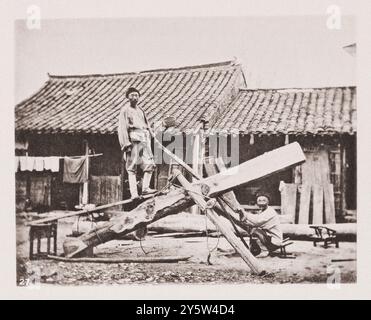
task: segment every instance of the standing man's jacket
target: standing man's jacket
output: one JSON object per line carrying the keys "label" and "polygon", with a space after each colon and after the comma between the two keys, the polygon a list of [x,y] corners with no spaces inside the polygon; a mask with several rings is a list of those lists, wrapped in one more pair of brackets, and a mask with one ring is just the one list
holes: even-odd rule
{"label": "standing man's jacket", "polygon": [[121,150],[126,151],[127,148],[132,145],[133,141],[139,142],[144,140],[146,135],[142,132],[149,129],[149,124],[145,114],[143,110],[138,105],[135,109],[128,105],[121,108],[119,116],[118,127],[118,138],[121,146]]}

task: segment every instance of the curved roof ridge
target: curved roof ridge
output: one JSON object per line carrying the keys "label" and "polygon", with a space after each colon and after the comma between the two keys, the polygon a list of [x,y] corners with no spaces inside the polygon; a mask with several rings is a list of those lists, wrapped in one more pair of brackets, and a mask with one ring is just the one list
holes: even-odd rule
{"label": "curved roof ridge", "polygon": [[355,88],[358,86],[354,85],[342,85],[340,86],[333,86],[313,87],[292,87],[272,88],[239,88],[239,91],[279,91],[290,91],[309,90],[316,90],[327,89],[331,89],[342,88],[340,89],[347,88]]}
{"label": "curved roof ridge", "polygon": [[202,69],[216,68],[220,67],[233,66],[238,66],[241,64],[235,63],[232,59],[227,61],[212,63],[186,66],[170,68],[165,68],[151,69],[142,71],[134,72],[113,73],[101,74],[100,73],[94,74],[68,75],[53,75],[48,72],[48,77],[51,79],[61,80],[66,79],[77,79],[82,78],[80,79],[93,78],[104,78],[126,76],[131,76],[151,73],[162,72],[183,71],[187,70]]}

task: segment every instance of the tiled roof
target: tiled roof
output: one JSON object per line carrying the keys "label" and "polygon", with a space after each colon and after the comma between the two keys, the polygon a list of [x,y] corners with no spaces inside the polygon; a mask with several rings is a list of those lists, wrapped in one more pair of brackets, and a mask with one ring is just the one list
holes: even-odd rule
{"label": "tiled roof", "polygon": [[224,106],[233,98],[232,92],[236,93],[238,86],[244,85],[243,73],[240,65],[229,61],[220,63],[179,68],[144,71],[137,73],[70,76],[51,76],[41,89],[28,99],[16,105],[15,117],[16,131],[22,131],[40,133],[115,133],[117,128],[117,117],[122,106],[128,102],[124,93],[129,86],[136,86],[142,93],[140,104],[145,111],[150,122],[156,122],[167,116],[176,117],[178,130],[185,132],[196,127],[198,121],[216,107],[218,111],[222,111]]}
{"label": "tiled roof", "polygon": [[353,134],[356,130],[356,87],[335,87],[333,88],[299,89],[263,89],[253,90],[241,89],[237,97],[224,112],[213,126],[213,130],[226,133],[235,132],[250,134],[322,134],[345,133]]}

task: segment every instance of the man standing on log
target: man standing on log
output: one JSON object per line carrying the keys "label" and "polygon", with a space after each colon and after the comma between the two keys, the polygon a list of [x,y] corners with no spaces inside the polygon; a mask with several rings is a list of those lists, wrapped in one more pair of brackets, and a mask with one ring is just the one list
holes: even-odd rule
{"label": "man standing on log", "polygon": [[256,201],[260,211],[256,214],[245,212],[240,212],[240,220],[249,227],[251,231],[250,235],[252,239],[251,248],[252,253],[258,255],[261,251],[261,250],[256,241],[256,238],[260,240],[261,244],[267,248],[270,253],[277,250],[282,243],[283,237],[282,230],[281,230],[279,217],[277,213],[273,208],[269,206],[269,196],[265,193],[258,193]]}
{"label": "man standing on log", "polygon": [[138,104],[140,96],[140,92],[135,87],[130,87],[126,93],[126,97],[129,101],[129,105],[122,107],[119,117],[118,126],[118,136],[124,159],[125,159],[131,197],[133,200],[138,198],[137,181],[137,170],[139,166],[143,172],[142,191],[142,195],[151,194],[157,191],[149,187],[153,170],[154,172],[155,165],[151,148],[151,139],[149,123],[143,110]]}

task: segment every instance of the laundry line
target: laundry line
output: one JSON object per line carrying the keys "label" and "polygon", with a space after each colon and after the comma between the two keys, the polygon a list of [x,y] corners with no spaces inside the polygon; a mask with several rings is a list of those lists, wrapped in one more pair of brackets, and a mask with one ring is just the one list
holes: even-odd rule
{"label": "laundry line", "polygon": [[103,156],[103,152],[98,154],[93,154],[77,156],[48,156],[44,157],[36,156],[15,156],[15,171],[36,171],[41,172],[46,170],[46,171],[50,170],[52,172],[60,172],[60,166],[59,159],[78,159],[90,157],[94,157]]}

